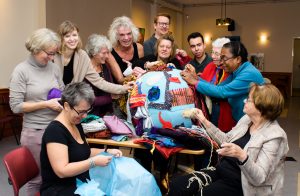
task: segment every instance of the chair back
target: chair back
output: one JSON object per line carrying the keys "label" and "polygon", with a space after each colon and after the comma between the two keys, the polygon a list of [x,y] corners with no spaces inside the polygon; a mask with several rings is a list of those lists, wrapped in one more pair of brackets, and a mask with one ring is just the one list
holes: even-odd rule
{"label": "chair back", "polygon": [[39,174],[39,171],[38,166],[33,156],[30,151],[26,147],[22,146],[9,152],[4,156],[3,161],[5,166],[8,173],[9,180],[13,186],[14,194],[16,196],[20,195],[19,194],[19,190],[22,186],[35,177]]}

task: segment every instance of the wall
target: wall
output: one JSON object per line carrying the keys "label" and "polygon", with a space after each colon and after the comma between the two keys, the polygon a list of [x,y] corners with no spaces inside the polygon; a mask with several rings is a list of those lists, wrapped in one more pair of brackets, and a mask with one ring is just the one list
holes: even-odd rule
{"label": "wall", "polygon": [[152,36],[154,32],[153,21],[157,13],[167,13],[171,16],[171,20],[170,31],[172,32],[176,42],[177,46],[181,47],[182,45],[182,13],[177,12],[167,7],[167,5],[164,6],[152,3],[148,0],[132,0],[132,19],[136,26],[145,28],[146,32],[145,33],[145,40]]}
{"label": "wall", "polygon": [[[257,52],[261,52],[265,54],[265,64],[264,71],[275,72],[292,72],[292,58],[293,38],[300,36],[300,28],[299,12],[300,2],[291,2],[287,3],[260,4],[238,5],[227,5],[227,16],[235,20],[236,24],[236,30],[232,32],[228,32],[226,28],[222,27],[217,27],[215,24],[215,19],[220,17],[220,6],[194,7],[188,7],[184,9],[184,12],[190,16],[184,20],[183,36],[186,37],[190,32],[199,31],[205,34],[211,34],[213,40],[222,36],[237,35],[241,36],[241,40],[247,48],[249,53]],[[266,32],[269,36],[269,42],[265,45],[261,45],[258,41],[258,37],[261,32]],[[188,49],[187,42],[184,42],[184,48]],[[211,51],[209,46],[207,51]]]}
{"label": "wall", "polygon": [[97,33],[106,35],[110,25],[115,17],[125,15],[131,18],[131,0],[111,0],[107,1],[101,0],[90,0],[86,1],[78,0],[46,0],[46,15],[47,27],[57,31],[59,25],[65,20],[69,20],[77,24],[79,28],[82,40],[85,44],[88,36],[93,33]]}
{"label": "wall", "polygon": [[132,3],[132,8],[131,12],[132,20],[137,27],[141,28],[145,28],[145,35],[144,39],[146,40],[147,39],[152,35],[153,23],[153,19],[151,13],[152,5],[150,2],[142,0],[133,0]]}
{"label": "wall", "polygon": [[0,88],[5,88],[9,86],[9,78],[15,66],[19,63],[27,58],[28,53],[24,45],[27,37],[35,30],[42,27],[45,27],[45,0],[1,0],[0,3],[0,51],[2,51],[0,54]]}

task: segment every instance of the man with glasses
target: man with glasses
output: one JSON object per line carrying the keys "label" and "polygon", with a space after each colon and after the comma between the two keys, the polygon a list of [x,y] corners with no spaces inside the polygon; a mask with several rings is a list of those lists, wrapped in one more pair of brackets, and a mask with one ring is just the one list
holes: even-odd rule
{"label": "man with glasses", "polygon": [[169,15],[165,13],[158,13],[154,20],[154,26],[155,32],[149,39],[145,41],[143,45],[144,47],[144,56],[151,55],[151,54],[154,55],[155,53],[155,45],[158,39],[164,35],[165,35],[170,32],[169,31],[169,30],[171,19],[170,15]]}
{"label": "man with glasses", "polygon": [[201,33],[197,32],[193,32],[188,36],[187,40],[189,44],[190,48],[191,51],[194,56],[194,58],[188,63],[191,64],[195,69],[197,74],[198,74],[202,73],[205,67],[211,62],[212,62],[212,58],[206,53],[205,52],[206,45],[205,45],[203,37]]}

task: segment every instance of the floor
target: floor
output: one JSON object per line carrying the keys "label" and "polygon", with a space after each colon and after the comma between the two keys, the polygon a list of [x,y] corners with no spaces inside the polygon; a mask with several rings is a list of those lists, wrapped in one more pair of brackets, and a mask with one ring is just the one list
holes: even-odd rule
{"label": "floor", "polygon": [[[287,158],[285,170],[285,179],[284,194],[282,195],[289,196],[300,196],[300,163],[299,165],[300,157],[300,97],[300,93],[298,97],[295,93],[296,96],[286,101],[286,108],[283,112],[281,116],[278,120],[280,124],[286,132],[288,136],[290,150]],[[8,184],[6,172],[2,162],[2,159],[5,153],[13,149],[18,147],[14,138],[15,137],[5,137],[0,142],[0,155],[1,159],[0,164],[0,196],[8,196],[13,195],[12,187]],[[21,189],[20,196],[24,196],[24,190]],[[128,151],[126,153],[128,156]]]}

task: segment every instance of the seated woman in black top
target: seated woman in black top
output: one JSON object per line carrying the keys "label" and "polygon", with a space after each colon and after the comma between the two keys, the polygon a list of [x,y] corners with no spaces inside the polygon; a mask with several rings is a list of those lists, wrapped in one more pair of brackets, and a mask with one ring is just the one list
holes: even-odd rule
{"label": "seated woman in black top", "polygon": [[[86,43],[85,49],[91,60],[91,65],[95,71],[99,74],[99,76],[103,78],[107,81],[109,82],[113,82],[112,76],[109,68],[106,64],[106,60],[108,59],[110,51],[112,50],[112,46],[110,42],[105,36],[96,34],[92,34],[92,35],[88,37],[87,44]],[[99,89],[87,80],[85,78],[85,81],[91,85],[94,91],[95,95],[95,100],[93,105],[93,109],[92,113],[101,117],[108,113],[112,113],[112,98],[111,94],[100,89]]]}
{"label": "seated woman in black top", "polygon": [[[74,195],[74,191],[76,190],[76,178],[85,181],[89,178],[89,168],[96,166],[105,166],[109,164],[111,160],[111,156],[107,156],[97,155],[104,150],[102,149],[90,148],[86,141],[80,122],[82,118],[86,117],[87,113],[91,110],[91,106],[94,101],[94,93],[90,85],[84,82],[68,84],[62,94],[61,103],[62,101],[63,108],[62,112],[57,117],[57,118],[48,125],[42,139],[42,147],[40,156],[41,162],[41,172],[42,178],[41,195],[63,195]],[[122,152],[117,149],[109,149],[108,152],[117,157],[122,156]]]}

